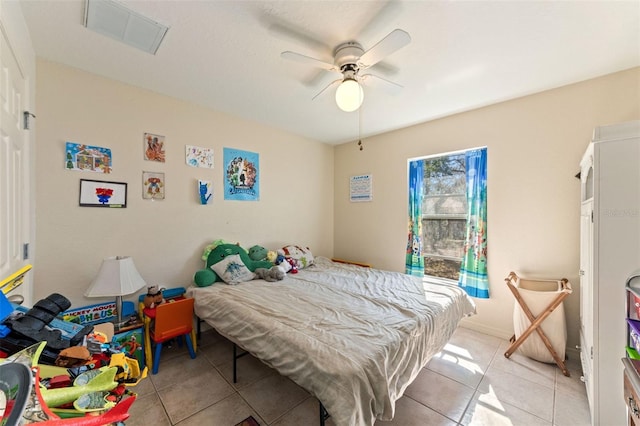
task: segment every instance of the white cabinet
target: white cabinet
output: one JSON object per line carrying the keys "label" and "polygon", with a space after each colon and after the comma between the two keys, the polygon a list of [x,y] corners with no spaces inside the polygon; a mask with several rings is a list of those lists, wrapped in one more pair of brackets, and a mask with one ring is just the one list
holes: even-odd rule
{"label": "white cabinet", "polygon": [[626,408],[623,397],[623,367],[620,361],[625,355],[626,338],[625,309],[626,296],[625,283],[630,274],[640,267],[640,120],[613,126],[603,126],[595,129],[593,140],[589,145],[581,162],[580,281],[580,354],[591,412],[592,425],[626,425]]}

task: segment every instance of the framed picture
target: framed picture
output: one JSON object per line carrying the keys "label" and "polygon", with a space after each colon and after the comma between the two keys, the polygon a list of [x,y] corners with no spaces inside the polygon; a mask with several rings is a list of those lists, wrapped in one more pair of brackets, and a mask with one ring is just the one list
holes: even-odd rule
{"label": "framed picture", "polygon": [[160,172],[149,172],[143,171],[143,199],[165,199],[165,174]]}
{"label": "framed picture", "polygon": [[82,207],[99,207],[122,208],[126,208],[127,190],[127,183],[117,182],[111,182],[80,179],[79,205]]}

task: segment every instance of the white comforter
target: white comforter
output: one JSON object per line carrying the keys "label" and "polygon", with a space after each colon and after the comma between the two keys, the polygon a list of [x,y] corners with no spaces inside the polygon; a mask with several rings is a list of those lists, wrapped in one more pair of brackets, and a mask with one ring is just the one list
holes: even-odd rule
{"label": "white comforter", "polygon": [[195,313],[219,332],[316,396],[324,405],[336,425],[372,425],[376,419],[389,420],[393,418],[396,401],[432,356],[443,348],[463,317],[475,313],[475,306],[462,289],[449,285],[425,283],[422,279],[403,274],[335,263],[325,258],[316,258],[316,264],[278,282],[252,281],[232,286],[220,283],[204,288],[190,287],[187,294],[195,298]]}

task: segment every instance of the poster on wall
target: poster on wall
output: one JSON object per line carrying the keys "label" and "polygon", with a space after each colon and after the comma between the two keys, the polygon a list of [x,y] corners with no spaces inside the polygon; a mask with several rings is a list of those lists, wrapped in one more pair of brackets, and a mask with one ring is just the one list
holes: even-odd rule
{"label": "poster on wall", "polygon": [[365,175],[354,176],[350,177],[350,202],[365,202],[372,201],[373,192],[372,191],[372,174],[367,174]]}
{"label": "poster on wall", "polygon": [[144,159],[150,161],[165,162],[165,138],[164,136],[148,133],[144,133]]}
{"label": "poster on wall", "polygon": [[259,154],[230,148],[224,148],[223,160],[226,174],[224,180],[224,200],[251,201],[259,201]]}
{"label": "poster on wall", "polygon": [[214,168],[214,154],[213,149],[194,146],[186,145],[186,164],[192,167],[207,168]]}
{"label": "poster on wall", "polygon": [[66,142],[65,153],[66,151],[65,162],[65,168],[69,170],[94,172],[107,174],[111,172],[112,160],[111,150],[107,148],[92,146],[70,142]]}
{"label": "poster on wall", "polygon": [[143,199],[160,200],[165,198],[165,178],[164,173],[156,172],[149,172],[143,171]]}

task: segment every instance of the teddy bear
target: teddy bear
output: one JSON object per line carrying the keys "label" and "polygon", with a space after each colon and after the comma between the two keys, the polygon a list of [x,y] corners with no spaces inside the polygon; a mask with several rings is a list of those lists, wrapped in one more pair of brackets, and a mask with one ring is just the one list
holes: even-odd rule
{"label": "teddy bear", "polygon": [[252,280],[255,276],[254,272],[256,268],[262,268],[269,269],[274,265],[267,261],[253,261],[245,249],[235,244],[219,244],[208,253],[205,268],[196,272],[194,276],[194,284],[200,287],[206,287],[218,282],[224,282],[228,284],[236,284],[239,282]]}
{"label": "teddy bear", "polygon": [[159,288],[156,286],[149,286],[146,294],[143,299],[143,303],[146,308],[154,308],[161,304],[163,300],[162,292],[165,288]]}

